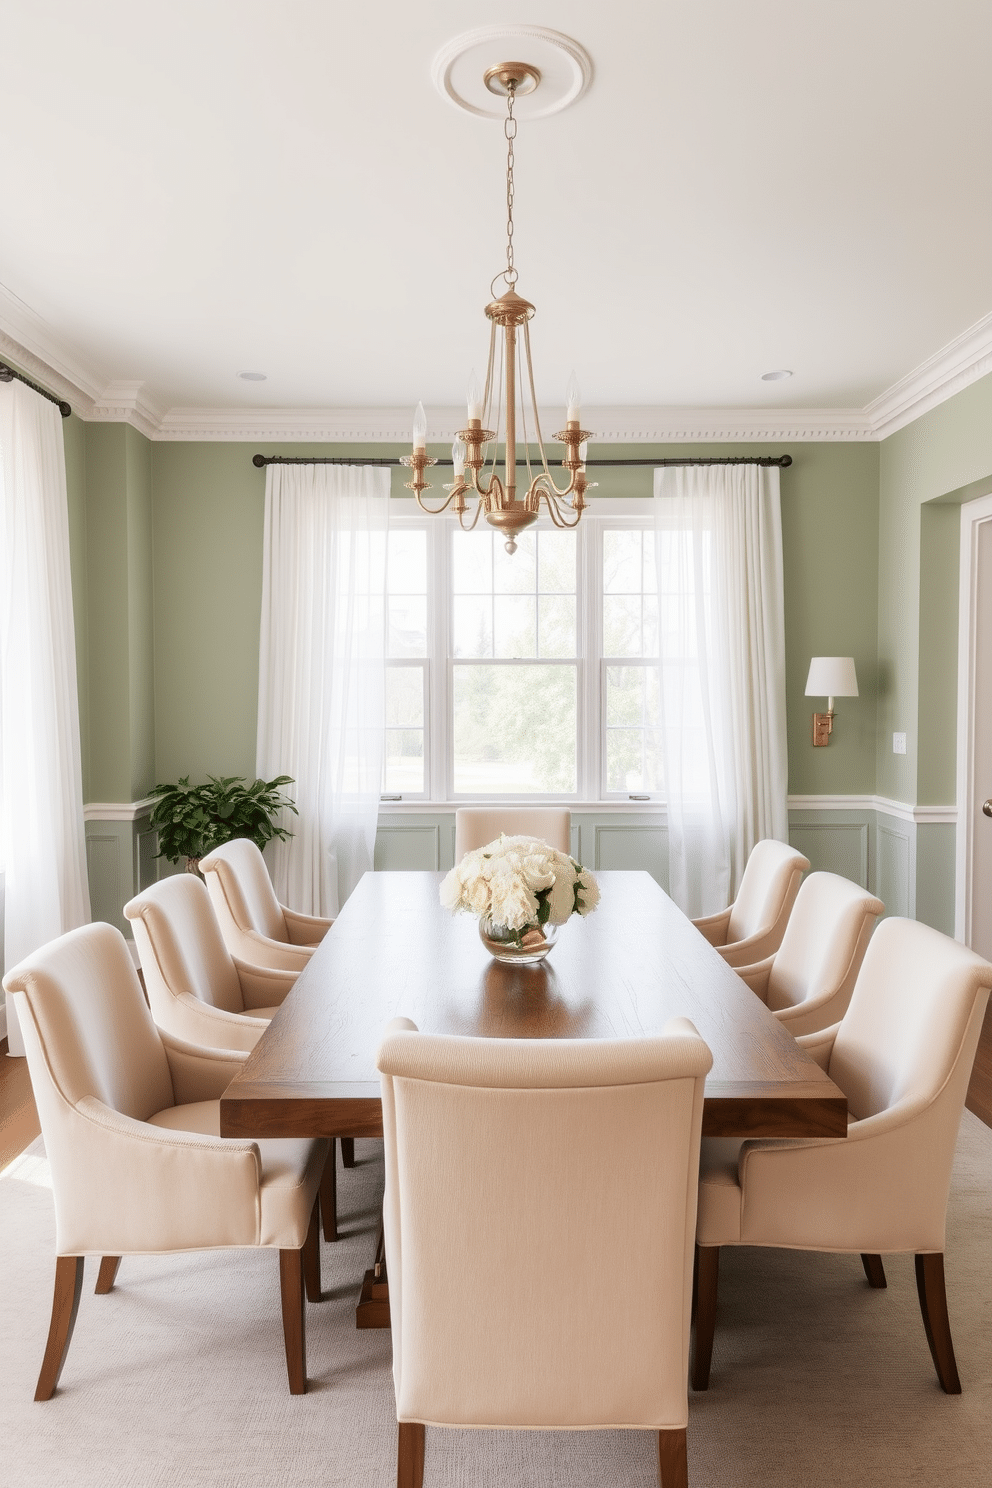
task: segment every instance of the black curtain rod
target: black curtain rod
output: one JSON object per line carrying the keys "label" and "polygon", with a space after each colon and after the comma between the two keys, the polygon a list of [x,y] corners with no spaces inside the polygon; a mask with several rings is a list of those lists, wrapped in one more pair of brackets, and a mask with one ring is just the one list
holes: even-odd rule
{"label": "black curtain rod", "polygon": [[[666,458],[587,459],[586,468],[597,467],[615,468],[633,466],[659,467],[680,466],[720,466],[753,465],[764,467],[788,468],[793,463],[791,455],[786,454],[781,456]],[[398,457],[302,457],[268,456],[256,452],[251,463],[258,468],[274,465],[343,465],[393,467],[401,465]],[[439,458],[434,463],[439,466],[452,466],[452,458]],[[524,467],[526,462],[517,460],[518,466]]]}
{"label": "black curtain rod", "polygon": [[69,403],[48,391],[17,370],[0,361],[0,381],[9,383],[13,380],[17,380],[23,383],[57,406],[63,418],[70,416],[72,410]]}

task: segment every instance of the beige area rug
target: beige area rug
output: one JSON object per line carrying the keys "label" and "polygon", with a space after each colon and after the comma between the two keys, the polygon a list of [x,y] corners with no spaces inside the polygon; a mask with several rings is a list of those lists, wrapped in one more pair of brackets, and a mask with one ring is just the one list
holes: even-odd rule
{"label": "beige area rug", "polygon": [[[53,1274],[53,1209],[46,1162],[39,1141],[0,1178],[0,1240],[4,1260],[0,1320],[0,1479],[7,1488],[176,1488],[292,1488],[313,1484],[385,1488],[394,1481],[395,1435],[388,1332],[358,1332],[353,1325],[357,1289],[373,1245],[382,1174],[377,1143],[358,1143],[359,1166],[339,1177],[343,1240],[321,1252],[326,1301],[307,1310],[310,1389],[305,1398],[289,1396],[282,1350],[276,1255],[262,1251],[124,1260],[114,1294],[95,1297],[96,1262],[87,1262],[84,1294],[60,1389],[48,1404],[31,1400],[47,1333]],[[689,1464],[691,1488],[880,1488],[916,1484],[961,1488],[992,1483],[992,1132],[966,1111],[959,1146],[949,1219],[947,1266],[951,1319],[964,1394],[947,1398],[938,1388],[919,1317],[911,1257],[891,1258],[885,1293],[867,1288],[858,1258],[756,1251],[725,1252],[711,1389],[690,1397]],[[433,1431],[427,1433],[426,1488],[536,1488],[637,1488],[657,1482],[652,1436],[638,1433],[474,1433]],[[637,1286],[635,1271],[611,1284]]]}

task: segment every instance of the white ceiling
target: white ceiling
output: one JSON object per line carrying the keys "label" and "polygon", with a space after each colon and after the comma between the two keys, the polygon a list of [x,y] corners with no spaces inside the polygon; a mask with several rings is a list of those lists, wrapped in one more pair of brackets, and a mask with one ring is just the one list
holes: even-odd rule
{"label": "white ceiling", "polygon": [[[589,92],[566,113],[521,125],[517,143],[516,247],[521,291],[538,306],[532,333],[540,399],[557,405],[573,365],[590,406],[862,410],[992,311],[989,263],[992,7],[987,0],[612,0],[546,0],[538,7],[471,0],[345,4],[322,0],[174,0],[168,7],[125,0],[1,0],[0,329],[90,395],[123,383],[152,409],[342,409],[459,404],[470,368],[484,363],[490,279],[503,264],[503,129],[454,109],[431,85],[432,58],[453,35],[490,22],[524,20],[563,30],[587,48],[595,69]],[[793,379],[768,385],[760,374],[783,366]],[[238,381],[241,370],[266,372],[264,384]]]}

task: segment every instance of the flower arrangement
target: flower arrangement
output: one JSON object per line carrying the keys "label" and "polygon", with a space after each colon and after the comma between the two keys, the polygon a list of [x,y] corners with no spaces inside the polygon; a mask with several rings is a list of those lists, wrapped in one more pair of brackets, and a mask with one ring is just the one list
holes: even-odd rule
{"label": "flower arrangement", "polygon": [[584,916],[594,910],[601,896],[594,877],[577,862],[544,842],[530,837],[501,835],[499,839],[469,853],[448,874],[440,886],[441,905],[452,911],[465,910],[505,931],[504,938],[521,943],[529,927],[560,926],[574,913]]}

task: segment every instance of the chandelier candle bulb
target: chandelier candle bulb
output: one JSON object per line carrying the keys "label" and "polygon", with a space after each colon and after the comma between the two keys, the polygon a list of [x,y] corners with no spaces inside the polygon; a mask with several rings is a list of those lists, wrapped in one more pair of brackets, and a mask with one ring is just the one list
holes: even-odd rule
{"label": "chandelier candle bulb", "polygon": [[456,438],[452,445],[452,458],[455,481],[461,481],[464,474],[467,449],[461,438]]}
{"label": "chandelier candle bulb", "polygon": [[579,424],[581,418],[581,397],[579,385],[574,370],[570,376],[566,389],[566,422]]}
{"label": "chandelier candle bulb", "polygon": [[413,450],[424,450],[426,446],[427,421],[425,412],[422,402],[418,402],[413,419]]}
{"label": "chandelier candle bulb", "polygon": [[481,422],[484,410],[484,391],[474,368],[470,375],[467,393],[467,416],[469,420],[477,420]]}

